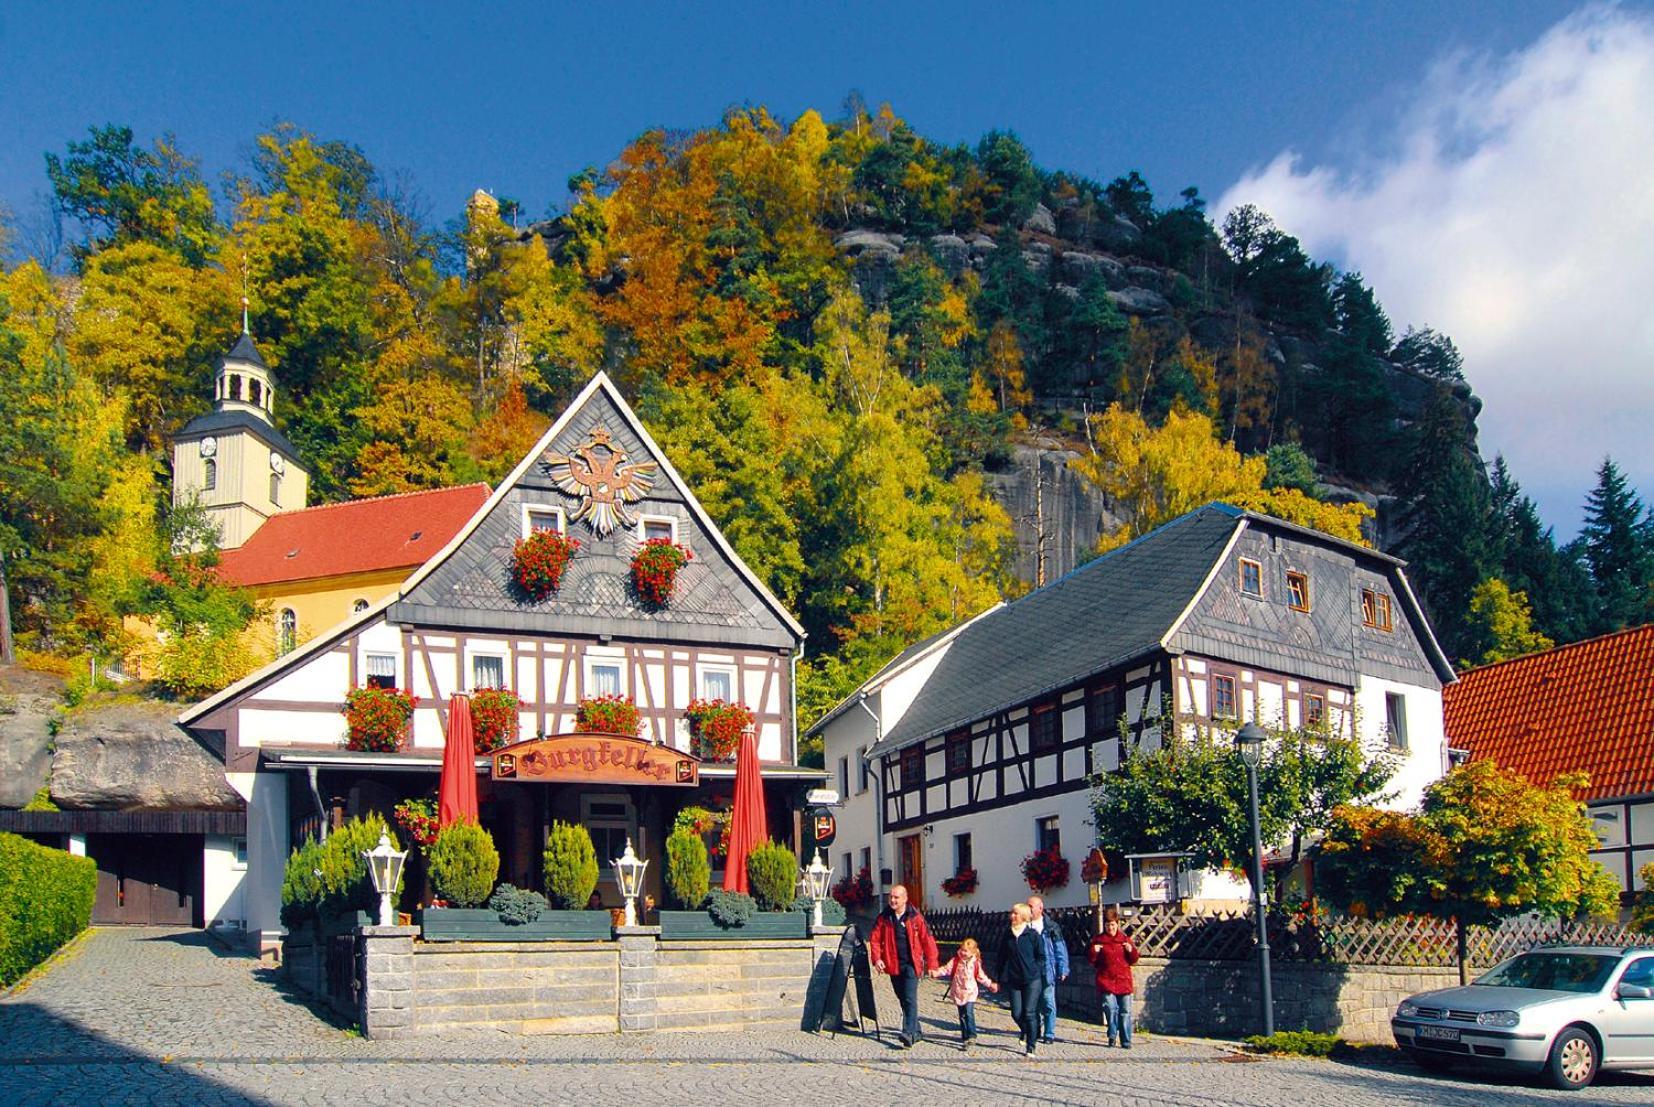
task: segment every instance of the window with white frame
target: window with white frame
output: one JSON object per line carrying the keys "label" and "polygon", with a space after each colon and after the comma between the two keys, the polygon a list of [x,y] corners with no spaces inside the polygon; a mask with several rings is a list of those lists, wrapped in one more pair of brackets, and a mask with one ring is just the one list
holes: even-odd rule
{"label": "window with white frame", "polygon": [[636,841],[637,825],[636,810],[630,799],[624,793],[606,794],[583,795],[581,800],[582,822],[590,834],[602,876],[613,879],[612,861],[622,856],[628,840],[632,840],[636,851],[640,844]]}
{"label": "window with white frame", "polygon": [[1059,816],[1052,815],[1036,818],[1036,849],[1043,851],[1048,850],[1061,851]]}
{"label": "window with white frame", "polygon": [[232,839],[233,868],[237,870],[246,870],[248,863],[248,839],[244,836],[237,836]]}
{"label": "window with white frame", "polygon": [[838,758],[838,777],[841,797],[849,794],[849,760],[848,756]]}
{"label": "window with white frame", "polygon": [[700,671],[700,698],[708,700],[720,700],[730,703],[737,702],[735,671],[732,667],[703,667]]}
{"label": "window with white frame", "polygon": [[472,657],[472,690],[493,689],[503,689],[505,685],[505,669],[503,656],[477,654]]}
{"label": "window with white frame", "polygon": [[521,534],[526,537],[536,530],[551,530],[560,533],[565,533],[565,515],[560,507],[542,504],[523,504],[522,509]]}
{"label": "window with white frame", "polygon": [[364,686],[378,688],[391,689],[396,687],[396,658],[395,654],[379,653],[367,653],[365,657],[366,682]]}
{"label": "window with white frame", "polygon": [[642,542],[657,540],[677,541],[677,519],[668,516],[650,515],[640,515],[637,527],[637,539]]}
{"label": "window with white frame", "polygon": [[622,658],[598,657],[587,656],[585,668],[585,695],[589,697],[605,695],[625,695]]}
{"label": "window with white frame", "polygon": [[1398,693],[1385,693],[1386,721],[1386,735],[1390,748],[1394,750],[1407,750],[1408,742],[1405,708],[1405,697]]}
{"label": "window with white frame", "polygon": [[865,755],[867,749],[863,746],[858,746],[856,750],[855,759],[857,767],[857,794],[867,791],[870,781],[870,768]]}

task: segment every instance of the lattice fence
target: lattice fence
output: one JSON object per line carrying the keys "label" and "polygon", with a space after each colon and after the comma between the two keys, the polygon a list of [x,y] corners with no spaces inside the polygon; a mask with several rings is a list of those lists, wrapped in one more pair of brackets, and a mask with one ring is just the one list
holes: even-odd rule
{"label": "lattice fence", "polygon": [[[1375,921],[1353,918],[1307,919],[1272,913],[1269,924],[1272,960],[1287,962],[1419,967],[1450,967],[1457,964],[1455,926],[1449,921],[1423,917]],[[1255,927],[1249,910],[1185,916],[1163,908],[1146,908],[1124,921],[1145,956],[1187,960],[1241,960],[1255,956]],[[1489,966],[1537,945],[1556,944],[1630,945],[1650,942],[1649,938],[1613,924],[1512,920],[1497,928],[1471,927],[1467,934],[1467,958],[1472,965]],[[937,941],[950,945],[973,936],[990,958],[996,953],[1008,926],[1005,912],[960,907],[926,914]],[[1092,907],[1053,910],[1072,955],[1082,958],[1095,928],[1096,913]]]}

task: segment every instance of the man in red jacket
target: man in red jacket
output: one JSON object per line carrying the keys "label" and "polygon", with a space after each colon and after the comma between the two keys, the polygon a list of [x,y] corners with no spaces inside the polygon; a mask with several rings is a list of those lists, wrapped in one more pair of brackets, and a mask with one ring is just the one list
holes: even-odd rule
{"label": "man in red jacket", "polygon": [[903,1013],[903,1027],[900,1037],[902,1048],[909,1048],[923,1037],[918,1015],[919,981],[941,965],[937,945],[922,915],[909,905],[907,889],[899,884],[892,887],[887,896],[887,907],[878,915],[869,942],[869,956],[873,969],[889,974]]}

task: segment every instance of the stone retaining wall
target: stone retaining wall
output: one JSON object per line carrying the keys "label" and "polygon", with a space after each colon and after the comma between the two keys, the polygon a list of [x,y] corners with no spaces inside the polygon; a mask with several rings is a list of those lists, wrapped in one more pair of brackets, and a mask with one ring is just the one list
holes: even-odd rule
{"label": "stone retaining wall", "polygon": [[[1392,1042],[1389,1019],[1402,998],[1422,990],[1458,986],[1457,969],[1284,963],[1271,967],[1275,1028],[1335,1033],[1353,1042]],[[1261,1031],[1259,970],[1256,960],[1236,961],[1142,959],[1134,968],[1137,1002],[1136,1025],[1153,1032],[1238,1039]],[[1059,986],[1059,1000],[1066,1014],[1095,1022],[1099,1011],[1090,965],[1077,963],[1067,983]]]}
{"label": "stone retaining wall", "polygon": [[820,994],[843,928],[819,927],[811,938],[796,940],[660,940],[658,927],[620,928],[611,942],[418,942],[413,927],[363,927],[358,942],[357,1000],[360,1025],[369,1038],[406,1038],[480,1027],[518,1034],[589,1033],[667,1029],[729,1029],[770,1022],[801,1023],[810,996]]}

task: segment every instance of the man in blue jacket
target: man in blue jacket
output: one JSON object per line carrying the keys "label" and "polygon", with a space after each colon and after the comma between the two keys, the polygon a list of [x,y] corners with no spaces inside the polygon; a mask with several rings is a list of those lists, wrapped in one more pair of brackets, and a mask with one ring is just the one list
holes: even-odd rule
{"label": "man in blue jacket", "polygon": [[1039,1009],[1042,1043],[1049,1044],[1056,1042],[1057,991],[1056,984],[1065,981],[1070,971],[1070,956],[1061,930],[1055,920],[1046,916],[1043,897],[1029,896],[1028,902],[1032,915],[1031,926],[1042,935],[1046,949],[1045,978]]}

